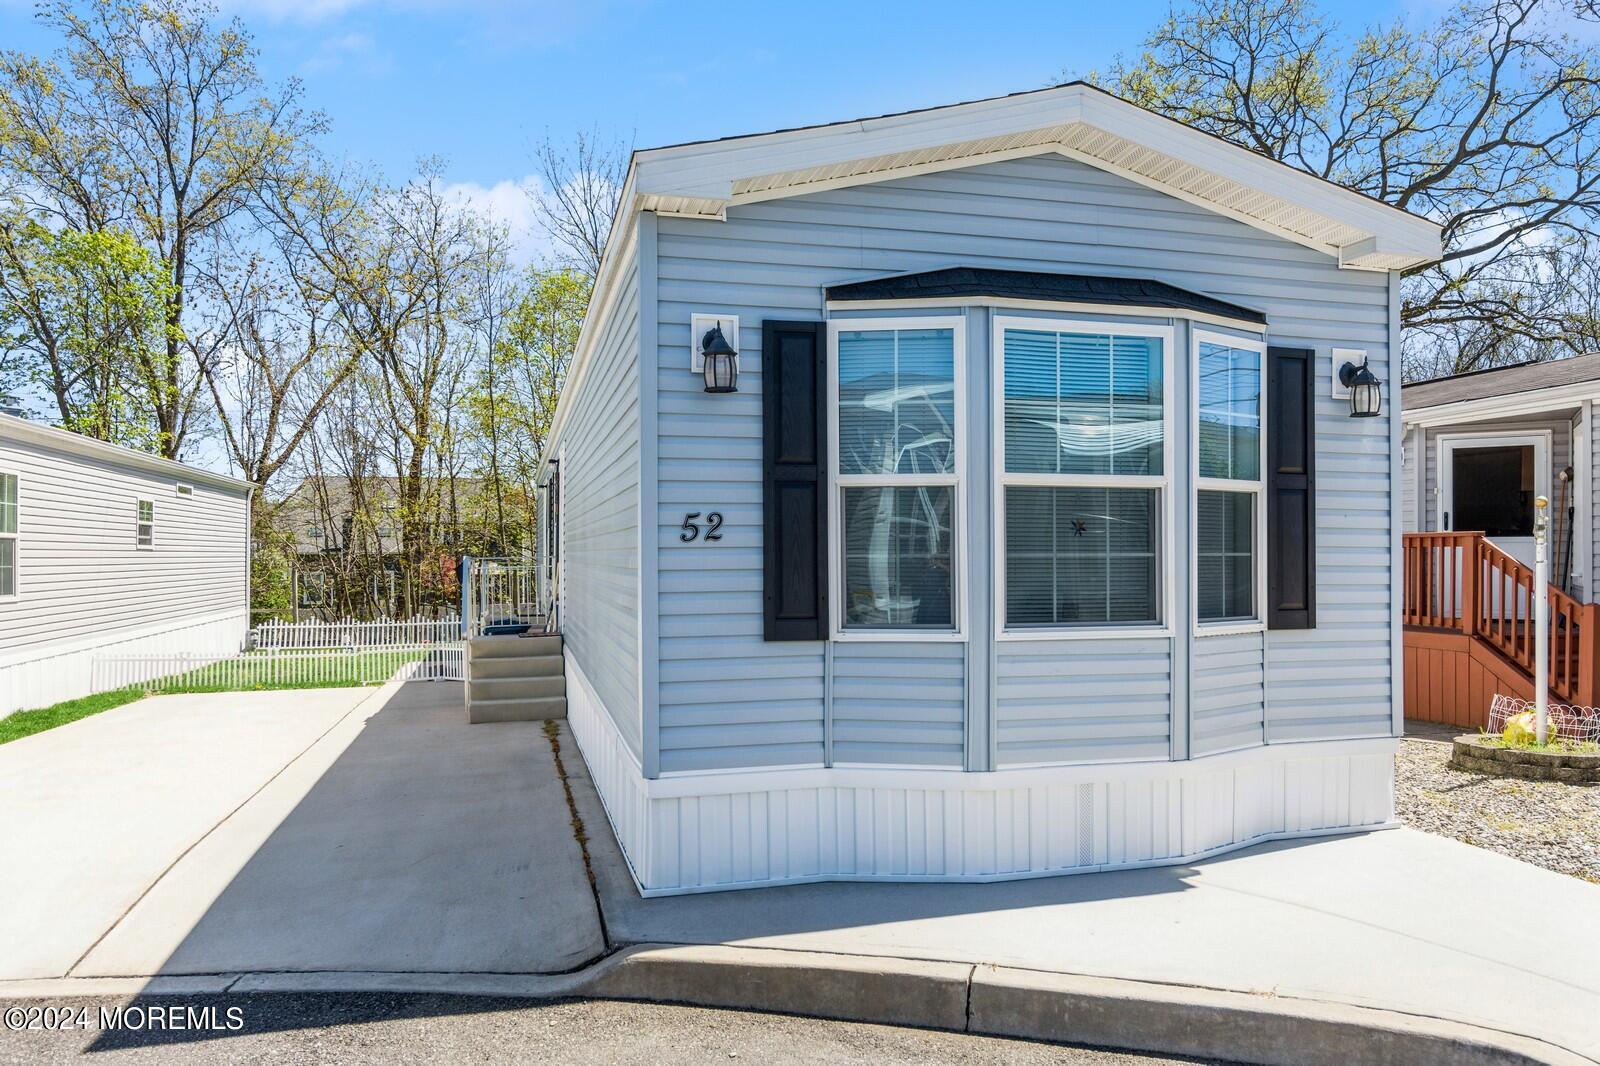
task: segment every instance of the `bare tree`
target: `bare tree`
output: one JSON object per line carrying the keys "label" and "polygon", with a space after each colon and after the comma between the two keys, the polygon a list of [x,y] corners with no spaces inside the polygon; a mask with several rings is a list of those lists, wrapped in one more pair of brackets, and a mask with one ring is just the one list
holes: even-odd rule
{"label": "bare tree", "polygon": [[1585,297],[1575,284],[1594,249],[1588,237],[1600,216],[1600,68],[1591,49],[1566,30],[1583,22],[1592,33],[1598,18],[1593,5],[1543,0],[1469,0],[1420,30],[1401,22],[1346,37],[1310,0],[1198,0],[1168,16],[1134,60],[1119,60],[1102,82],[1129,99],[1283,162],[1441,223],[1445,249],[1441,263],[1410,272],[1403,287],[1406,371],[1411,377],[1581,351],[1593,339],[1593,325],[1574,327]]}
{"label": "bare tree", "polygon": [[579,132],[564,146],[547,136],[535,155],[544,187],[535,200],[535,209],[545,231],[557,247],[562,264],[578,270],[591,279],[596,278],[619,204],[620,194],[627,175],[631,150],[622,140],[608,140],[596,132]]}

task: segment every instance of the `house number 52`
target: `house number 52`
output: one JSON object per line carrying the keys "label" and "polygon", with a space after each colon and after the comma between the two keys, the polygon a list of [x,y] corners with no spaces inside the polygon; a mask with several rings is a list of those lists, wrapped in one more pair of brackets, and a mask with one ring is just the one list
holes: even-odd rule
{"label": "house number 52", "polygon": [[[691,512],[686,514],[681,527],[680,540],[686,544],[702,538],[702,528],[698,520],[702,517],[702,512]],[[724,519],[720,512],[711,512],[704,515],[706,523],[702,539],[708,542],[721,540],[724,535],[720,532]]]}

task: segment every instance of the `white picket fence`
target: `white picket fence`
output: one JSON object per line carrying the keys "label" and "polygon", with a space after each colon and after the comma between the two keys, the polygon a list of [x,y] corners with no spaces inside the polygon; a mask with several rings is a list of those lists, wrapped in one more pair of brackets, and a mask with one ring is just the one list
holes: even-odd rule
{"label": "white picket fence", "polygon": [[129,656],[96,656],[93,662],[94,692],[140,686],[150,692],[235,691],[269,688],[287,688],[377,684],[393,680],[466,680],[464,641],[331,647],[265,648],[230,656],[167,654]]}
{"label": "white picket fence", "polygon": [[437,617],[417,617],[406,619],[324,621],[319,619],[308,619],[296,622],[268,621],[255,627],[255,648],[333,648],[431,644],[461,640],[461,619],[454,613]]}

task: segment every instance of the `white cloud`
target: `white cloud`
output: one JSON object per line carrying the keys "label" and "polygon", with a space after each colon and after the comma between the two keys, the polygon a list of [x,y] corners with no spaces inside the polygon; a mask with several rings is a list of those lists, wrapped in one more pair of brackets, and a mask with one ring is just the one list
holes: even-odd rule
{"label": "white cloud", "polygon": [[388,53],[380,48],[372,36],[363,32],[350,32],[326,38],[299,67],[300,74],[316,74],[352,66],[364,74],[375,75],[386,73],[392,68],[392,60]]}
{"label": "white cloud", "polygon": [[472,207],[494,222],[505,225],[512,239],[512,258],[519,266],[552,259],[553,247],[539,221],[536,209],[536,199],[542,194],[543,186],[537,176],[528,175],[516,180],[503,180],[488,186],[474,182],[457,182],[446,185],[444,189],[446,196]]}

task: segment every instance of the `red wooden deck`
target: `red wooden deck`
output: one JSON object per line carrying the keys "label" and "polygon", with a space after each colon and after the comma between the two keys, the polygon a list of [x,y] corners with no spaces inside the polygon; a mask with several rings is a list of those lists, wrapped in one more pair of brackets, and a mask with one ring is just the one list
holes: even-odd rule
{"label": "red wooden deck", "polygon": [[[1404,536],[1404,696],[1406,717],[1472,728],[1486,725],[1492,696],[1500,693],[1533,698],[1534,634],[1531,617],[1534,572],[1489,542],[1480,532],[1410,533]],[[1600,604],[1583,604],[1552,586],[1545,590],[1550,606],[1549,696],[1556,702],[1589,706],[1600,702],[1596,669],[1600,661]]]}

